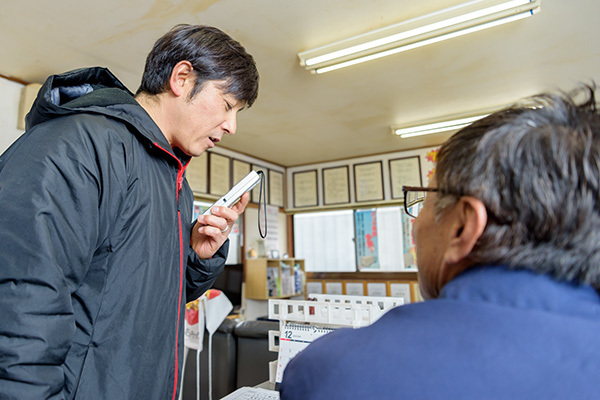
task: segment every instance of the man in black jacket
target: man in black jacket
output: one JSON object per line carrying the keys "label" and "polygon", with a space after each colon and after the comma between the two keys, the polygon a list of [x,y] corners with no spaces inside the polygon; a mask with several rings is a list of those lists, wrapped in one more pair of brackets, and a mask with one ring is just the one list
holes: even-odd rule
{"label": "man in black jacket", "polygon": [[148,57],[142,83],[135,96],[105,68],[80,69],[48,78],[27,117],[27,131],[0,158],[0,399],[176,399],[182,364],[185,303],[198,297],[210,287],[223,268],[228,250],[227,234],[248,202],[247,193],[233,209],[221,207],[191,223],[193,195],[184,175],[188,161],[218,143],[224,134],[235,134],[237,112],[256,101],[259,76],[253,59],[240,44],[215,27],[178,25],[158,40]]}

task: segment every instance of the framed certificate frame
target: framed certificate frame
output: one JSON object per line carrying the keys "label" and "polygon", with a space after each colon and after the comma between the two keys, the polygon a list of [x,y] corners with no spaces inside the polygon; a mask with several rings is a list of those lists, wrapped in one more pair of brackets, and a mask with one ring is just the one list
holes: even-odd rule
{"label": "framed certificate frame", "polygon": [[402,199],[403,197],[402,186],[406,185],[409,186],[422,186],[422,179],[420,159],[418,155],[412,157],[393,159],[389,161],[391,195],[392,199]]}
{"label": "framed certificate frame", "polygon": [[382,165],[381,161],[358,164],[353,165],[354,171],[355,196],[356,202],[376,201],[384,199],[383,184]]}
{"label": "framed certificate frame", "polygon": [[322,170],[323,180],[323,201],[324,205],[342,204],[350,202],[350,196],[349,171],[348,166],[340,166],[342,167],[325,168]]}
{"label": "framed certificate frame", "polygon": [[317,169],[306,171],[293,173],[293,199],[294,207],[297,208],[314,206],[318,206],[317,183]]}
{"label": "framed certificate frame", "polygon": [[278,171],[269,170],[269,204],[274,206],[283,207],[284,203],[283,190],[284,192],[283,181],[283,173]]}
{"label": "framed certificate frame", "polygon": [[399,282],[393,281],[395,282],[389,282],[389,291],[391,297],[400,297],[404,299],[404,304],[408,304],[411,303],[411,285],[409,281],[397,281]]}
{"label": "framed certificate frame", "polygon": [[232,159],[232,186],[236,184],[246,176],[250,172],[251,168],[251,164],[246,162],[235,159]]}
{"label": "framed certificate frame", "polygon": [[204,152],[201,156],[193,158],[190,163],[186,169],[186,178],[191,188],[194,193],[208,193],[208,153]]}
{"label": "framed certificate frame", "polygon": [[337,295],[342,295],[343,293],[343,282],[339,281],[324,281],[325,285],[325,292],[326,294]]}
{"label": "framed certificate frame", "polygon": [[[255,170],[257,173],[261,171],[264,173],[264,182],[262,182],[262,185],[266,185],[264,187],[266,197],[262,199],[265,203],[268,203],[269,196],[268,190],[269,186],[268,185],[269,181],[268,176],[269,176],[269,172],[268,168],[264,167],[254,164],[252,164],[252,170]],[[259,203],[260,195],[261,183],[259,183],[251,190],[251,202],[255,203]]]}
{"label": "framed certificate frame", "polygon": [[345,281],[344,283],[345,289],[344,294],[349,295],[353,295],[364,296],[365,291],[364,288],[365,282],[363,281]]}
{"label": "framed certificate frame", "polygon": [[228,192],[231,187],[230,177],[231,179],[230,170],[230,157],[210,152],[209,157],[209,193],[213,195],[222,195]]}
{"label": "framed certificate frame", "polygon": [[367,296],[374,296],[383,297],[387,296],[387,286],[385,282],[367,282]]}

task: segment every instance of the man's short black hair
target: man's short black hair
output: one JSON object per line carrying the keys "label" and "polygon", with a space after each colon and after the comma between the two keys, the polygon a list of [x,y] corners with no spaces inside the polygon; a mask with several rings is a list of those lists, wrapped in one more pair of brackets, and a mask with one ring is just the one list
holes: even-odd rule
{"label": "man's short black hair", "polygon": [[217,28],[208,26],[182,24],[174,27],[156,42],[147,57],[141,84],[135,94],[146,93],[154,95],[164,92],[168,89],[169,81],[174,66],[181,61],[189,61],[192,65],[197,78],[191,97],[201,90],[205,82],[213,80],[221,80],[226,82],[222,88],[228,93],[233,94],[237,99],[245,102],[248,107],[252,105],[257,97],[259,76],[253,57],[247,53],[241,44],[222,31]]}

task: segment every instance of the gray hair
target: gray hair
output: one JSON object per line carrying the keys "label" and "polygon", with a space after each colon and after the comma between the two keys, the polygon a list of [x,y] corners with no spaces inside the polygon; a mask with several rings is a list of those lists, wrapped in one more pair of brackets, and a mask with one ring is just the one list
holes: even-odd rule
{"label": "gray hair", "polygon": [[[436,210],[439,215],[461,195],[475,196],[484,203],[488,211],[488,224],[468,259],[475,264],[505,265],[549,274],[558,280],[584,283],[600,288],[600,118],[597,110],[594,96],[595,86],[582,86],[572,93],[546,94],[533,97],[522,103],[497,112],[459,131],[440,147],[435,175],[441,192]],[[574,100],[583,96],[583,101]]]}

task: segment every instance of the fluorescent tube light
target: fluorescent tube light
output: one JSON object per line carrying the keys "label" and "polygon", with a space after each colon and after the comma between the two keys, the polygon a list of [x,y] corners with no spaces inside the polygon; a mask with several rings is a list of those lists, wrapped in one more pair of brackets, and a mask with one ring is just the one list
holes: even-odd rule
{"label": "fluorescent tube light", "polygon": [[406,138],[429,134],[458,130],[488,115],[489,114],[482,114],[482,115],[467,117],[446,121],[421,125],[402,128],[392,128],[393,133],[397,135],[401,138]]}
{"label": "fluorescent tube light", "polygon": [[486,0],[474,0],[460,5],[404,22],[297,54],[301,65],[315,73],[323,73],[420,47],[514,21],[526,18],[539,11],[541,0],[514,0],[510,1]]}

